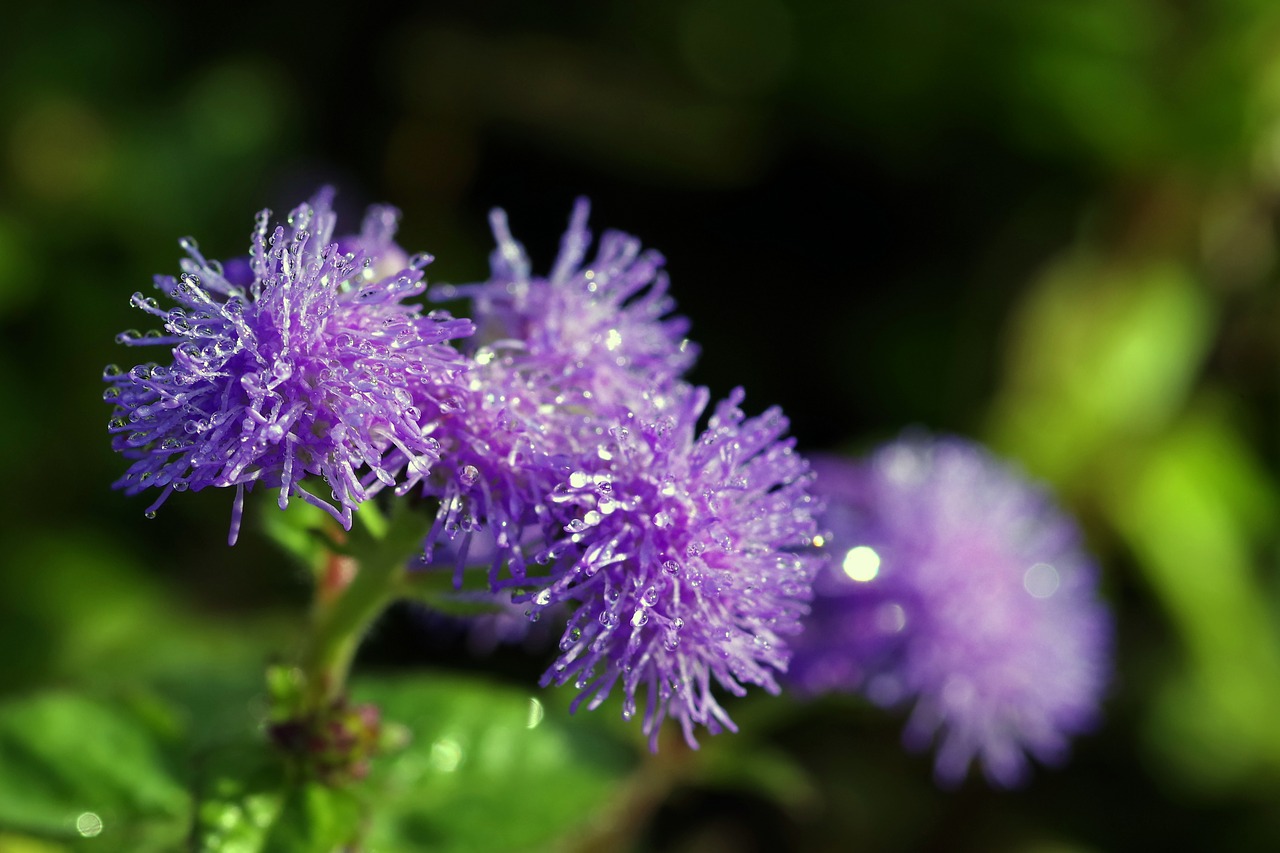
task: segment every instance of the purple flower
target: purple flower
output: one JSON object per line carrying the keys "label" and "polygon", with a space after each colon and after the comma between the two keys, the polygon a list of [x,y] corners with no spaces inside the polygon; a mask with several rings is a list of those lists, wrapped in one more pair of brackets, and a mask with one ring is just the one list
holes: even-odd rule
{"label": "purple flower", "polygon": [[[506,352],[524,377],[536,377],[557,392],[585,390],[595,406],[632,405],[645,393],[681,376],[695,361],[698,349],[686,339],[690,322],[682,316],[669,316],[676,306],[667,292],[668,279],[662,268],[665,259],[655,250],[642,250],[639,239],[618,231],[605,231],[592,261],[584,262],[592,237],[586,226],[590,208],[586,199],[577,200],[556,261],[548,277],[531,277],[529,260],[522,245],[512,238],[504,211],[496,209],[489,216],[498,245],[491,257],[492,276],[486,283],[454,288],[453,293],[471,298],[479,328],[472,343],[481,362],[493,361]],[[451,294],[441,287],[441,297]]]}
{"label": "purple flower", "polygon": [[[427,315],[401,301],[425,291],[421,270],[432,260],[426,254],[407,258],[393,241],[398,214],[389,206],[370,209],[360,234],[335,243],[331,191],[325,190],[289,214],[288,225],[269,230],[270,211],[259,213],[248,257],[223,264],[205,259],[192,239],[179,242],[187,253],[179,279],[158,275],[155,287],[178,307],[165,308],[155,299],[136,292],[130,302],[161,321],[164,331],[122,333],[119,343],[160,346],[172,351],[172,364],[145,363],[128,371],[107,367],[105,398],[116,406],[109,428],[115,449],[134,462],[114,486],[132,494],[159,487],[160,495],[147,511],[148,516],[175,490],[236,486],[231,538],[234,543],[245,490],[259,483],[279,489],[282,508],[294,496],[326,509],[348,527],[355,506],[384,485],[417,483],[439,458],[439,441],[432,435],[442,399],[452,399],[466,364],[446,342],[472,333],[472,324],[437,312]],[[302,481],[312,474],[324,479],[333,503],[310,492]]]}
{"label": "purple flower", "polygon": [[1023,782],[1028,772],[1027,753],[1049,764],[1065,758],[1069,737],[1095,725],[1109,672],[1111,620],[1097,596],[1097,574],[1073,522],[1054,506],[1048,494],[974,444],[960,439],[914,437],[887,444],[865,461],[818,460],[815,491],[829,502],[824,518],[835,560],[816,580],[813,611],[798,642],[790,680],[807,693],[860,690],[882,706],[915,700],[905,739],[909,746],[921,748],[942,732],[935,768],[939,781],[953,785],[964,777],[971,759],[979,758],[990,782],[1003,787]]}
{"label": "purple flower", "polygon": [[794,440],[781,438],[788,425],[778,408],[744,420],[741,389],[719,404],[701,436],[694,433],[708,400],[707,390],[684,387],[653,403],[643,416],[628,412],[617,417],[593,453],[578,458],[577,466],[553,492],[548,509],[563,533],[541,558],[552,561],[550,576],[526,596],[533,614],[566,602],[575,606],[560,643],[561,653],[542,679],[543,685],[572,683],[582,691],[573,704],[596,708],[621,681],[624,718],[631,719],[643,692],[643,727],[655,748],[661,722],[668,715],[680,721],[686,740],[695,747],[695,724],[713,733],[736,728],[713,694],[713,682],[732,695],[743,695],[751,683],[778,693],[775,673],[785,671],[789,657],[788,638],[798,632],[819,558],[809,547],[816,529],[807,463],[793,451]]}
{"label": "purple flower", "polygon": [[437,289],[435,298],[468,297],[480,329],[470,343],[475,365],[467,390],[454,400],[440,434],[449,446],[449,456],[432,488],[442,501],[435,538],[472,534],[484,527],[497,545],[494,578],[504,560],[517,578],[524,573],[526,544],[530,541],[530,527],[541,529],[551,522],[542,510],[549,491],[569,473],[572,460],[583,453],[593,453],[600,440],[595,413],[644,405],[646,398],[674,383],[696,358],[696,349],[686,338],[688,320],[669,314],[674,309],[659,253],[641,250],[639,240],[618,232],[605,232],[592,261],[585,261],[591,235],[585,226],[590,205],[579,199],[549,277],[531,277],[528,255],[508,230],[505,214],[496,209],[490,217],[498,245],[492,256],[492,278],[483,284]]}

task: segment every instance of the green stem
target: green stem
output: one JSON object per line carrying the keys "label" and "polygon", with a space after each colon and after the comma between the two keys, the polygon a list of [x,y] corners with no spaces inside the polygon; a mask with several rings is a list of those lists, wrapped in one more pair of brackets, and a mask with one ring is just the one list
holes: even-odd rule
{"label": "green stem", "polygon": [[347,542],[347,556],[333,555],[328,569],[317,586],[311,634],[302,662],[305,679],[303,711],[317,711],[331,705],[344,694],[351,665],[361,641],[376,619],[401,591],[407,564],[420,545],[425,529],[423,519],[404,511],[396,511],[390,519],[384,519],[373,506],[364,506],[356,516],[362,523],[353,528]]}

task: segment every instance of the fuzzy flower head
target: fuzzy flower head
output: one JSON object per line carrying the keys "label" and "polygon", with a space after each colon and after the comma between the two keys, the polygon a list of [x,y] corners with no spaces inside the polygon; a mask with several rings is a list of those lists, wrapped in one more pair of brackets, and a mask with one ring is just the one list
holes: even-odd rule
{"label": "fuzzy flower head", "polygon": [[554,490],[549,509],[564,533],[542,558],[552,561],[547,585],[526,594],[533,619],[545,608],[567,603],[575,607],[560,643],[560,653],[542,683],[573,684],[582,691],[575,702],[595,709],[621,682],[624,718],[631,719],[643,692],[643,728],[654,746],[664,717],[676,717],[692,746],[696,724],[715,734],[734,725],[713,694],[713,682],[732,695],[743,695],[750,684],[778,693],[775,673],[785,671],[789,657],[788,638],[798,632],[819,558],[809,548],[816,530],[807,463],[793,451],[793,440],[782,438],[788,423],[777,408],[747,420],[739,408],[741,389],[717,406],[705,431],[696,436],[696,426],[708,400],[705,389],[675,391],[665,411],[655,405],[647,417],[628,413],[615,419],[607,438]]}
{"label": "fuzzy flower head", "polygon": [[[325,190],[290,213],[287,225],[269,229],[270,211],[259,213],[248,257],[224,264],[204,257],[192,239],[179,241],[186,252],[180,277],[158,276],[154,285],[173,308],[137,292],[130,302],[159,321],[164,331],[121,333],[117,341],[130,346],[160,346],[173,355],[170,364],[146,363],[125,371],[109,365],[105,398],[116,406],[109,428],[115,448],[133,463],[115,485],[131,495],[152,487],[162,490],[147,512],[149,516],[175,490],[236,486],[231,538],[234,542],[245,489],[260,483],[279,489],[282,508],[292,495],[324,508],[349,527],[352,509],[384,485],[417,483],[439,457],[439,442],[432,434],[441,398],[452,397],[464,364],[447,342],[471,334],[471,323],[401,302],[425,291],[422,270],[431,260],[427,254],[406,258],[392,240],[399,215],[391,207],[373,207],[359,234],[335,243],[331,192]],[[326,481],[332,502],[309,492],[301,481],[314,474]]]}
{"label": "fuzzy flower head", "polygon": [[910,438],[890,443],[859,464],[835,459],[817,461],[815,491],[829,502],[824,518],[835,560],[816,580],[813,612],[799,641],[791,676],[794,685],[810,693],[858,689],[880,705],[915,701],[906,734],[907,746],[922,748],[941,732],[935,768],[939,782],[957,784],[977,757],[992,784],[1011,787],[1026,779],[1029,754],[1049,764],[1064,759],[1070,737],[1093,726],[1109,671],[1111,621],[1097,596],[1097,574],[1072,521],[1055,507],[1047,494],[975,444],[955,438]]}
{"label": "fuzzy flower head", "polygon": [[550,275],[533,277],[526,250],[511,236],[504,212],[495,209],[491,221],[498,245],[492,256],[492,277],[483,284],[437,289],[435,298],[468,297],[480,327],[471,345],[475,368],[444,433],[450,436],[450,457],[436,489],[442,503],[438,535],[466,534],[485,526],[518,577],[523,571],[524,559],[520,541],[528,527],[548,520],[536,512],[550,489],[569,473],[569,460],[584,452],[593,453],[598,441],[594,412],[639,406],[677,381],[696,358],[696,347],[687,341],[688,320],[674,315],[661,254],[642,248],[638,239],[616,231],[605,232],[591,261],[585,261],[592,237],[586,227],[589,204],[579,199]]}
{"label": "fuzzy flower head", "polygon": [[512,237],[504,211],[495,209],[489,218],[498,244],[491,257],[492,276],[486,283],[455,289],[471,298],[480,324],[475,340],[478,360],[485,364],[509,352],[513,369],[555,391],[584,390],[594,406],[633,405],[648,391],[681,376],[695,361],[698,349],[686,339],[690,323],[683,316],[670,316],[676,305],[669,294],[663,256],[652,249],[643,250],[639,239],[618,231],[606,231],[602,237],[593,260],[585,261],[592,237],[587,227],[590,205],[586,199],[577,200],[556,261],[547,277],[531,276],[531,263],[523,246]]}

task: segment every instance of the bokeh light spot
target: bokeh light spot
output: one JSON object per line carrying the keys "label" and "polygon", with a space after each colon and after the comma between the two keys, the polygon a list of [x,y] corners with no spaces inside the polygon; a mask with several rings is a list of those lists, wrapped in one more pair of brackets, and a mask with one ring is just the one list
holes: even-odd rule
{"label": "bokeh light spot", "polygon": [[95,837],[101,833],[103,828],[103,823],[99,815],[93,812],[84,812],[77,817],[76,822],[76,829],[82,837]]}
{"label": "bokeh light spot", "polygon": [[847,552],[842,563],[842,570],[850,579],[860,582],[867,582],[875,578],[878,574],[881,563],[880,557],[875,550],[867,546],[857,546]]}
{"label": "bokeh light spot", "polygon": [[541,702],[536,698],[531,697],[529,700],[529,708],[526,728],[531,729],[536,728],[544,720],[544,708]]}
{"label": "bokeh light spot", "polygon": [[1026,570],[1023,583],[1026,591],[1036,598],[1044,599],[1054,595],[1060,584],[1060,577],[1055,567],[1046,563],[1036,563]]}

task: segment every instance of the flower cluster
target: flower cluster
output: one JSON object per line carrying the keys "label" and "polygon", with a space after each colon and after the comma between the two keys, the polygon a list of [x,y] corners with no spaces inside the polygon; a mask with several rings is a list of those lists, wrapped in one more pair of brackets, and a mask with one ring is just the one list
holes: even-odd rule
{"label": "flower cluster", "polygon": [[538,277],[500,210],[490,217],[497,241],[487,282],[434,288],[431,299],[465,300],[476,323],[405,301],[424,294],[427,254],[407,255],[394,241],[399,214],[389,207],[373,207],[357,233],[336,238],[331,192],[323,191],[271,229],[269,211],[260,212],[247,256],[211,261],[188,238],[180,277],[156,277],[160,300],[138,293],[130,300],[163,328],[118,336],[125,345],[161,347],[173,360],[105,370],[113,445],[131,464],[115,485],[130,494],[157,488],[148,516],[175,491],[235,487],[231,540],[236,537],[245,493],[259,484],[324,508],[347,528],[359,504],[383,489],[435,499],[436,521],[411,572],[447,564],[459,583],[473,564],[488,568],[488,591],[507,602],[501,628],[507,637],[513,606],[530,621],[565,619],[558,652],[541,683],[576,687],[575,707],[595,708],[619,691],[624,718],[638,715],[654,749],[665,718],[674,718],[693,747],[697,730],[735,729],[717,695],[743,695],[751,685],[776,693],[782,676],[803,692],[861,691],[878,704],[915,703],[906,740],[920,746],[942,732],[936,767],[941,781],[958,781],[976,756],[994,783],[1011,786],[1026,776],[1026,752],[1048,763],[1062,758],[1069,737],[1093,723],[1106,678],[1111,629],[1077,531],[1041,491],[973,444],[956,439],[911,438],[885,446],[865,462],[823,461],[816,474],[796,452],[779,409],[748,417],[740,388],[718,403],[683,379],[698,354],[670,296],[662,257],[625,233],[605,232],[592,254],[586,201],[577,202],[551,273]]}
{"label": "flower cluster", "polygon": [[1110,619],[1097,598],[1097,577],[1073,523],[1053,506],[1048,495],[975,444],[957,439],[914,437],[887,444],[862,463],[827,458],[816,462],[816,492],[825,498],[831,550],[839,556],[815,581],[813,610],[796,650],[789,681],[802,692],[860,691],[880,705],[915,702],[906,733],[907,745],[921,748],[942,732],[935,767],[940,782],[954,783],[963,778],[972,759],[979,758],[991,783],[1014,786],[1027,776],[1027,753],[1049,764],[1062,760],[1070,737],[1095,723],[1109,671]]}
{"label": "flower cluster", "polygon": [[[233,539],[245,491],[259,483],[278,488],[281,507],[293,496],[323,506],[348,527],[355,508],[383,487],[438,499],[437,523],[425,542],[426,561],[448,559],[460,574],[476,558],[488,562],[492,590],[516,597],[531,619],[570,610],[557,657],[542,682],[576,684],[586,705],[596,708],[620,682],[626,718],[644,701],[643,726],[655,745],[664,717],[676,717],[692,745],[695,725],[716,732],[733,726],[712,688],[740,696],[750,684],[776,693],[821,559],[812,547],[818,505],[808,493],[811,476],[777,408],[750,419],[740,409],[742,391],[715,406],[703,428],[710,395],[682,380],[696,356],[685,318],[674,315],[661,256],[622,232],[604,233],[589,262],[588,203],[579,200],[550,275],[538,278],[499,210],[491,219],[498,243],[487,283],[434,290],[434,299],[467,299],[477,324],[403,302],[424,292],[425,255],[408,256],[394,244],[395,211],[375,207],[359,234],[335,241],[330,194],[323,192],[271,232],[263,211],[246,260],[207,261],[189,240],[180,278],[157,277],[157,287],[176,309],[137,293],[133,303],[162,322],[164,332],[122,335],[122,343],[162,346],[172,352],[172,364],[107,370],[114,446],[133,462],[117,485],[129,493],[160,488],[149,514],[175,490],[236,486]],[[308,491],[307,476],[321,477],[333,503]]]}
{"label": "flower cluster", "polygon": [[[213,486],[237,488],[231,535],[234,543],[245,490],[259,483],[278,488],[280,505],[295,496],[327,509],[349,528],[352,510],[381,486],[418,482],[440,457],[439,441],[431,434],[442,405],[460,385],[466,364],[447,342],[472,334],[473,324],[402,302],[423,292],[422,270],[431,259],[426,254],[407,258],[393,242],[398,214],[386,206],[370,210],[360,234],[335,242],[331,193],[324,191],[289,214],[288,225],[269,229],[270,211],[259,213],[248,256],[223,263],[204,257],[193,239],[180,241],[187,254],[180,277],[157,276],[154,286],[174,307],[163,307],[156,298],[135,293],[130,302],[159,321],[164,331],[122,333],[117,340],[127,345],[160,346],[172,353],[172,364],[145,363],[126,371],[107,367],[105,398],[116,406],[109,426],[114,448],[133,462],[116,486],[132,494],[154,487],[162,491],[147,512],[150,516],[172,492]],[[308,490],[304,477],[322,477],[331,501]]]}
{"label": "flower cluster", "polygon": [[[673,317],[661,256],[618,231],[605,234],[588,263],[587,203],[579,200],[550,276],[534,277],[524,249],[513,239],[501,211],[491,217],[498,243],[491,280],[440,294],[469,297],[479,328],[470,350],[475,366],[464,402],[443,422],[441,437],[451,449],[439,467],[454,474],[433,480],[441,500],[441,531],[483,539],[495,585],[515,586],[534,620],[550,609],[572,608],[557,657],[542,683],[574,684],[581,692],[577,702],[596,708],[621,681],[624,717],[631,718],[644,697],[643,725],[654,744],[663,718],[678,718],[691,745],[695,724],[714,732],[734,726],[711,692],[713,684],[738,696],[749,683],[777,692],[776,674],[788,666],[788,637],[798,632],[819,558],[810,549],[817,527],[806,462],[794,453],[785,419],[776,408],[749,420],[739,409],[741,390],[716,407],[705,430],[698,429],[709,395],[681,380],[696,356],[685,318]],[[467,544],[449,550],[467,554]]]}

